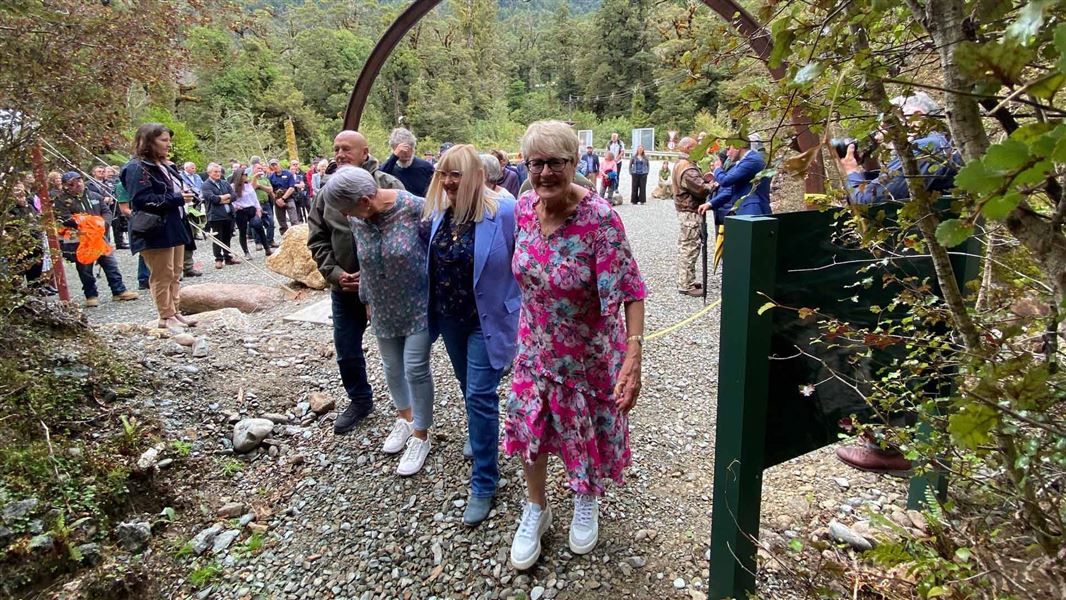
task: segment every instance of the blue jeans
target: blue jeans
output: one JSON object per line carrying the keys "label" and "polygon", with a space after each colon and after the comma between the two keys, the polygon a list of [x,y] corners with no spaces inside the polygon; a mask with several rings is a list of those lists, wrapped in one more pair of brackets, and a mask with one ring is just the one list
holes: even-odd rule
{"label": "blue jeans", "polygon": [[261,220],[265,235],[265,241],[264,246],[272,245],[275,238],[275,226],[273,212],[271,205],[262,205],[262,215]]}
{"label": "blue jeans", "polygon": [[[86,298],[98,298],[98,291],[93,270],[93,264],[83,265],[76,260],[76,252],[78,244],[62,244],[62,255],[68,260],[74,263]],[[127,291],[119,270],[117,261],[113,255],[102,255],[94,262],[102,267],[112,295],[118,295]]]}
{"label": "blue jeans", "polygon": [[333,336],[336,352],[336,357],[342,381],[347,394],[353,405],[368,407],[372,405],[373,392],[368,380],[362,342],[367,323],[366,306],[360,302],[357,293],[347,293],[331,290],[333,326]]}
{"label": "blue jeans", "polygon": [[430,370],[430,353],[431,339],[428,328],[409,336],[389,338],[377,337],[378,344],[386,380],[396,410],[405,410],[411,407],[413,414],[413,425],[416,430],[427,430],[432,426],[434,388]]}
{"label": "blue jeans", "polygon": [[499,398],[497,389],[503,374],[503,369],[494,369],[491,364],[485,339],[480,327],[471,328],[459,326],[447,319],[431,317],[432,329],[442,337],[464,398],[468,420],[469,437],[473,458],[473,466],[471,478],[471,494],[475,497],[491,497],[495,495],[499,478],[498,461],[499,427]]}
{"label": "blue jeans", "polygon": [[137,276],[138,282],[142,287],[146,287],[149,285],[150,271],[142,256],[138,253],[138,271]]}

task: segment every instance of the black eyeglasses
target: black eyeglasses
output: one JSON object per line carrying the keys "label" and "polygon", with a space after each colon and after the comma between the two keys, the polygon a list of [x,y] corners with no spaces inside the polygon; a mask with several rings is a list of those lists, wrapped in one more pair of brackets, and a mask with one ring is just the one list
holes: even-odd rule
{"label": "black eyeglasses", "polygon": [[566,165],[572,160],[565,158],[552,158],[545,160],[529,160],[525,163],[529,171],[534,174],[540,174],[543,170],[546,165],[552,172],[557,174],[563,172]]}

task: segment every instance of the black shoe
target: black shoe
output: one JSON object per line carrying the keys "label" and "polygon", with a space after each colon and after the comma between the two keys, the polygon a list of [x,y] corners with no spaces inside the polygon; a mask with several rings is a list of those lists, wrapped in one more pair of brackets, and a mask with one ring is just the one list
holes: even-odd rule
{"label": "black shoe", "polygon": [[192,269],[184,271],[184,276],[189,277],[199,277],[204,274],[200,271],[195,269]]}
{"label": "black shoe", "polygon": [[369,416],[373,410],[373,403],[367,403],[365,404],[352,402],[337,418],[334,424],[334,431],[335,435],[343,435],[353,430]]}
{"label": "black shoe", "polygon": [[141,290],[147,290],[150,288],[149,283],[145,282],[138,282],[138,289]]}

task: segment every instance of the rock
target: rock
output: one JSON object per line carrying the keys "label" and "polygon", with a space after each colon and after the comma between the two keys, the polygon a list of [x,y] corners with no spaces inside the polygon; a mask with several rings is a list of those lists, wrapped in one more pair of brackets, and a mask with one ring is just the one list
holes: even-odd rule
{"label": "rock", "polygon": [[151,537],[151,528],[149,522],[123,522],[116,527],[115,536],[120,546],[126,550],[133,553],[137,553],[143,550],[147,545]]}
{"label": "rock", "polygon": [[218,554],[223,552],[231,546],[234,541],[241,535],[239,530],[234,529],[222,532],[215,537],[212,549],[212,554]]}
{"label": "rock", "polygon": [[204,312],[192,315],[188,318],[198,330],[208,331],[219,330],[234,332],[247,332],[250,328],[250,323],[241,311],[236,308],[223,308],[223,309]]}
{"label": "rock", "polygon": [[687,591],[691,600],[707,600],[707,595],[703,592],[691,589]]}
{"label": "rock", "polygon": [[309,408],[317,415],[321,415],[334,409],[336,405],[335,399],[322,392],[312,392],[309,396],[308,400]]}
{"label": "rock", "polygon": [[205,338],[198,338],[192,348],[192,356],[195,358],[203,358],[209,356],[210,352],[210,348]]}
{"label": "rock", "polygon": [[256,518],[256,514],[253,512],[249,512],[241,516],[239,523],[240,528],[246,527],[252,523]]}
{"label": "rock", "polygon": [[174,459],[168,458],[162,460],[157,463],[157,468],[162,470],[168,468],[174,463]]}
{"label": "rock", "polygon": [[273,271],[314,289],[321,290],[327,288],[327,283],[319,271],[307,245],[309,228],[307,224],[299,224],[289,228],[283,236],[280,246],[271,256],[266,259],[266,266]]}
{"label": "rock", "polygon": [[193,346],[196,341],[196,337],[188,333],[182,333],[173,337],[171,340],[182,346],[190,347]]}
{"label": "rock", "polygon": [[167,342],[163,349],[163,353],[168,356],[178,356],[183,355],[187,352],[187,348],[179,344],[172,342]]}
{"label": "rock", "polygon": [[249,452],[257,447],[269,436],[273,429],[274,423],[268,419],[254,418],[243,419],[234,426],[234,430],[232,438],[233,448],[235,452],[240,453]]}
{"label": "rock", "polygon": [[204,553],[212,544],[216,537],[224,528],[220,525],[216,524],[200,532],[189,542],[189,546],[193,554],[198,556]]}
{"label": "rock", "polygon": [[849,481],[845,478],[841,477],[837,477],[833,479],[837,486],[844,490],[849,489],[850,485]]}
{"label": "rock", "polygon": [[866,539],[845,525],[834,520],[829,523],[828,532],[831,539],[839,542],[846,543],[853,548],[860,551],[864,551],[872,549],[873,545]]}
{"label": "rock", "polygon": [[279,288],[253,284],[213,283],[187,285],[181,289],[180,306],[183,313],[194,314],[228,308],[236,308],[245,314],[274,308],[285,300],[283,293]]}
{"label": "rock", "polygon": [[277,424],[287,424],[289,420],[287,416],[279,413],[267,413],[262,416],[262,418],[267,419]]}
{"label": "rock", "polygon": [[157,466],[159,456],[164,448],[161,444],[152,447],[145,451],[138,459],[136,465],[137,469],[142,472],[146,472]]}
{"label": "rock", "polygon": [[906,514],[909,520],[915,529],[924,534],[928,534],[928,522],[922,513],[914,510],[907,510]]}
{"label": "rock", "polygon": [[95,543],[86,543],[75,547],[76,554],[80,556],[80,563],[87,566],[94,566],[102,562],[103,558],[100,545]]}
{"label": "rock", "polygon": [[545,588],[539,585],[532,588],[530,592],[530,600],[539,600],[544,596]]}
{"label": "rock", "polygon": [[245,513],[246,508],[245,504],[240,502],[231,502],[220,507],[217,513],[220,518],[235,518],[240,516]]}
{"label": "rock", "polygon": [[639,556],[631,556],[627,558],[623,561],[630,566],[637,569],[642,568],[646,565],[646,558]]}
{"label": "rock", "polygon": [[684,579],[680,577],[673,580],[673,587],[676,589],[683,589],[686,587],[686,583]]}
{"label": "rock", "polygon": [[32,537],[27,546],[28,550],[34,552],[49,553],[53,551],[55,546],[53,536],[49,533],[42,534]]}
{"label": "rock", "polygon": [[14,538],[15,536],[14,532],[9,528],[5,526],[0,525],[0,551],[6,548]]}
{"label": "rock", "polygon": [[0,512],[0,517],[4,522],[9,523],[26,517],[36,510],[39,502],[36,498],[32,497],[6,504]]}

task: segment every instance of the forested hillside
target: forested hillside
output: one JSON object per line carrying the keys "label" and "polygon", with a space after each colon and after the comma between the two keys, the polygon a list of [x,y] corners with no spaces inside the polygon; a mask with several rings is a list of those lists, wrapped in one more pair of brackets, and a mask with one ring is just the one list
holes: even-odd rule
{"label": "forested hillside", "polygon": [[[632,126],[687,131],[713,127],[712,115],[729,102],[721,84],[728,71],[705,53],[719,39],[735,48],[737,44],[723,34],[725,25],[701,3],[612,0],[597,2],[451,0],[444,2],[411,31],[378,76],[362,125],[377,148],[390,128],[403,123],[418,134],[427,150],[444,141],[468,140],[478,144],[514,149],[526,123],[546,117],[570,119],[581,129],[593,129],[601,141],[612,131],[627,132]],[[324,151],[338,128],[354,82],[377,39],[407,3],[337,0],[312,2],[255,2],[236,10],[205,13],[206,22],[186,30],[186,72],[173,90],[157,90],[137,100],[131,111],[170,121],[193,134],[179,150],[195,160],[277,152],[284,144],[284,122],[291,117],[301,155]],[[746,79],[764,76],[762,67],[755,65]]]}

